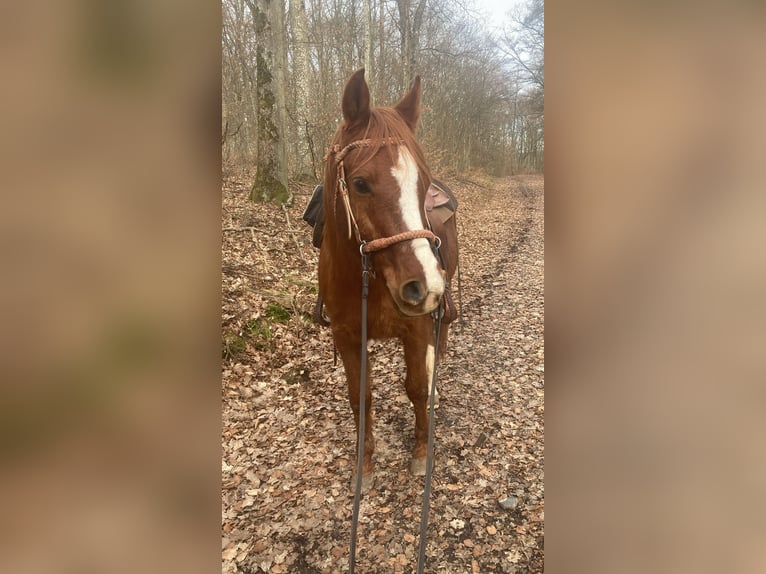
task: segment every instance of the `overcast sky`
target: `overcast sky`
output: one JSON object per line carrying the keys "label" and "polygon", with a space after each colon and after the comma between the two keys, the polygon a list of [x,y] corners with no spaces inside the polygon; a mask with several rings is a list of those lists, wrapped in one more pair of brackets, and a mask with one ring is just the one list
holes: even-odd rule
{"label": "overcast sky", "polygon": [[501,26],[506,20],[506,14],[514,6],[525,3],[526,0],[474,0],[476,6],[489,13],[492,18],[491,24],[495,26]]}

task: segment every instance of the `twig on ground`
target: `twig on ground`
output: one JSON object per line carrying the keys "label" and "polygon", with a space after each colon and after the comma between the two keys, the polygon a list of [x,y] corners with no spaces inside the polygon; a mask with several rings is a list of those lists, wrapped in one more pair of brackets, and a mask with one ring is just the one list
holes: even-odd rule
{"label": "twig on ground", "polygon": [[271,232],[265,230],[257,227],[251,226],[231,226],[222,228],[223,231],[250,231],[252,235],[253,233],[257,232],[261,234],[273,237],[281,233],[285,232],[285,230],[278,229]]}
{"label": "twig on ground", "polygon": [[295,234],[295,232],[291,224],[287,208],[288,207],[284,204],[281,206],[284,213],[287,226],[287,230],[290,234],[295,244],[297,252],[303,263],[307,263],[306,259],[303,253],[303,250]]}

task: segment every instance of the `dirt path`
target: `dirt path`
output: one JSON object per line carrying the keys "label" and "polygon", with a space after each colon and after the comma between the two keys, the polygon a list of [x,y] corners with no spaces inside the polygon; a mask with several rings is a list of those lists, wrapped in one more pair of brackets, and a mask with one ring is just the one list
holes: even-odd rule
{"label": "dirt path", "polygon": [[[330,333],[306,322],[299,314],[311,310],[316,255],[308,244],[309,232],[298,221],[308,196],[301,195],[286,215],[273,207],[248,205],[233,182],[225,199],[224,227],[253,227],[224,236],[224,338],[238,332],[247,344],[240,354],[231,353],[223,366],[223,572],[251,574],[261,572],[333,573],[347,571],[352,498],[349,486],[354,445],[354,431],[341,366],[333,366]],[[436,420],[436,460],[428,535],[427,572],[500,572],[535,573],[543,571],[543,177],[523,176],[509,179],[456,182],[453,186],[461,203],[458,215],[461,246],[463,322],[452,327],[449,350],[439,369],[441,401]],[[377,485],[361,503],[357,571],[369,573],[415,572],[423,479],[411,477],[407,471],[413,424],[412,410],[403,389],[403,357],[394,343],[374,343],[373,364]],[[284,324],[276,322],[275,301],[294,312]],[[256,336],[264,328],[268,305],[272,311],[271,335]],[[269,234],[276,218],[296,229]]]}

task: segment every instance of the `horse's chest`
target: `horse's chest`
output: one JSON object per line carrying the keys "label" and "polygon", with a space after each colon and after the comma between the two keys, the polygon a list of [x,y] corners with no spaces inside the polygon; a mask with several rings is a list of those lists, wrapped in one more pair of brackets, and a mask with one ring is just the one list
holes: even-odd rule
{"label": "horse's chest", "polygon": [[370,338],[381,339],[395,337],[401,337],[407,328],[408,318],[404,316],[399,312],[386,288],[382,287],[381,289],[372,291],[368,307],[368,330]]}
{"label": "horse's chest", "polygon": [[[395,337],[401,337],[406,330],[408,318],[404,316],[399,312],[385,287],[379,289],[371,286],[367,302],[367,330],[369,339],[385,339]],[[361,312],[362,306],[361,292],[353,294],[347,292],[345,297],[333,298],[333,302],[327,306],[330,313],[330,320],[345,324],[347,329],[354,331],[360,330],[362,318]]]}

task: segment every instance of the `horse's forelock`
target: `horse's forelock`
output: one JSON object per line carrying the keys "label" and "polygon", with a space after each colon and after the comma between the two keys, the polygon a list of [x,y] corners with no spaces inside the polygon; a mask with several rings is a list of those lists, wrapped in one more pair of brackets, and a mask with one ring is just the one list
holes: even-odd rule
{"label": "horse's forelock", "polygon": [[[368,122],[366,126],[350,130],[341,126],[337,131],[333,139],[332,145],[342,148],[355,141],[369,139],[382,142],[395,140],[400,141],[409,151],[416,163],[419,173],[426,179],[421,183],[426,187],[430,184],[431,174],[422,150],[413,132],[401,116],[395,109],[389,107],[371,108]],[[353,171],[359,168],[371,160],[377,153],[381,146],[377,145],[372,145],[355,149],[349,152],[355,154],[353,162],[346,163],[353,168],[346,172],[347,177],[351,176]],[[331,184],[335,176],[335,169],[328,169],[326,175],[326,183]],[[396,162],[395,146],[386,146],[390,152],[392,164]],[[331,162],[328,167],[334,167],[336,162]]]}
{"label": "horse's forelock", "polygon": [[[368,125],[352,129],[342,126],[337,129],[332,141],[330,150],[340,150],[354,141],[369,139],[380,142],[399,141],[407,148],[417,167],[419,188],[424,192],[431,183],[431,174],[421,147],[417,141],[413,132],[396,110],[392,108],[371,108]],[[361,146],[350,150],[344,159],[346,181],[349,181],[356,171],[373,159],[380,149],[381,145],[385,145],[390,156],[391,164],[396,165],[398,157],[397,146],[381,144],[379,145]],[[325,189],[324,199],[325,217],[333,219],[337,217],[337,194],[338,178],[336,153],[329,152],[326,160],[324,177]]]}

